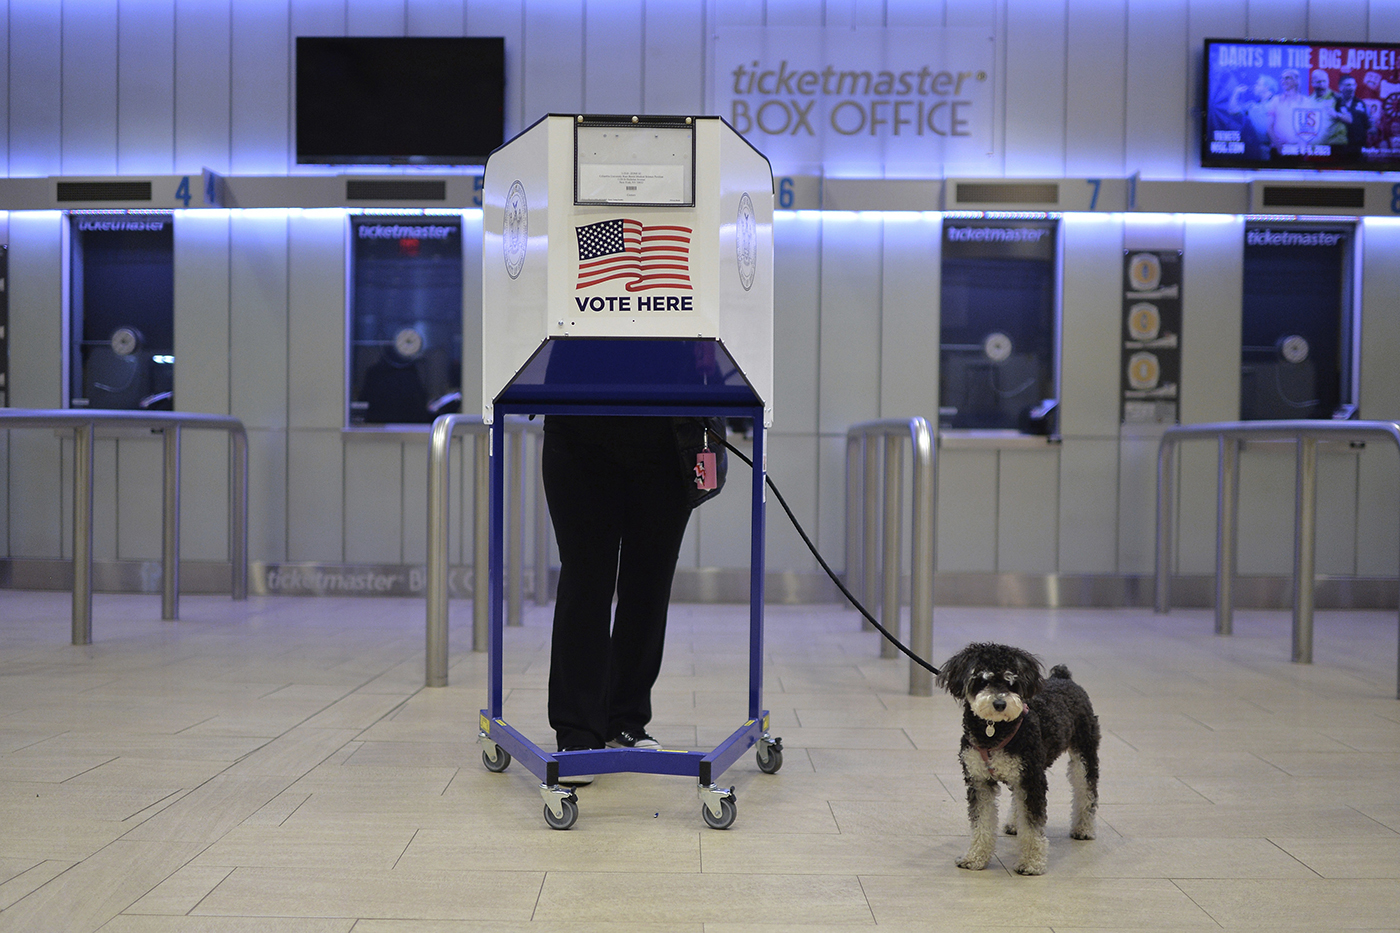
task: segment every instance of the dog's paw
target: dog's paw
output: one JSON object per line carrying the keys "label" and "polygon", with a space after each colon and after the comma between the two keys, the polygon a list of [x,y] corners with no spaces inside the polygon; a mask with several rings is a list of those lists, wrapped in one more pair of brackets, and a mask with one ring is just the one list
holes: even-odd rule
{"label": "dog's paw", "polygon": [[1013,836],[1017,835],[1017,828],[1014,823],[1008,822],[1003,826],[1003,831],[1006,835]]}
{"label": "dog's paw", "polygon": [[1033,864],[1021,863],[1015,867],[1016,873],[1026,876],[1036,876],[1044,874],[1046,866]]}
{"label": "dog's paw", "polygon": [[1086,841],[1095,839],[1096,835],[1093,830],[1079,830],[1071,833],[1071,838],[1082,841]]}
{"label": "dog's paw", "polygon": [[986,859],[976,859],[964,857],[956,861],[957,867],[968,870],[979,871],[985,869],[988,862]]}

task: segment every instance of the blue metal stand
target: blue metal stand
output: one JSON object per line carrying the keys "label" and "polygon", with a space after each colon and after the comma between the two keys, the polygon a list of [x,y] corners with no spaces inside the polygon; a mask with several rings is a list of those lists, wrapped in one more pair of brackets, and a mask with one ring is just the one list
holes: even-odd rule
{"label": "blue metal stand", "polygon": [[[697,779],[704,821],[713,828],[728,828],[737,816],[733,788],[722,788],[715,782],[745,751],[756,746],[759,769],[772,774],[781,766],[781,741],[768,735],[768,713],[762,706],[765,508],[764,406],[739,404],[699,405],[679,400],[657,404],[617,404],[581,402],[497,401],[491,435],[490,478],[490,547],[488,673],[488,707],[479,714],[484,764],[491,771],[502,771],[515,758],[541,781],[546,821],[552,828],[568,829],[577,818],[577,796],[570,787],[560,785],[561,776],[629,772],[693,777]],[[504,547],[504,418],[506,414],[560,414],[749,417],[754,423],[751,528],[750,645],[748,720],[710,752],[630,749],[625,748],[547,753],[503,720]]]}

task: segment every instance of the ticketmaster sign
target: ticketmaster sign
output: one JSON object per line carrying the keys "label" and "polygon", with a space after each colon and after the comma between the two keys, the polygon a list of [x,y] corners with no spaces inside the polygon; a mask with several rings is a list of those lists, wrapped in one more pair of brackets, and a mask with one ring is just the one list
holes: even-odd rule
{"label": "ticketmaster sign", "polygon": [[718,29],[715,50],[715,110],[771,160],[776,172],[871,177],[929,176],[954,165],[971,169],[984,163],[993,150],[994,40],[986,31],[968,28],[823,29],[747,27]]}

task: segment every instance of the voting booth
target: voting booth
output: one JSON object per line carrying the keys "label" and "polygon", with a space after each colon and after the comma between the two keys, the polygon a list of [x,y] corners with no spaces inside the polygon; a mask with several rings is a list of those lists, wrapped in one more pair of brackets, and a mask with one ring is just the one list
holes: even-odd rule
{"label": "voting booth", "polygon": [[[548,825],[567,830],[578,816],[577,795],[558,780],[572,775],[635,772],[688,776],[697,779],[705,822],[726,829],[736,817],[736,797],[716,780],[744,752],[754,747],[760,769],[771,774],[781,765],[781,742],[768,734],[767,711],[762,709],[764,431],[772,422],[773,342],[773,177],[767,159],[718,117],[548,115],[489,156],[483,194],[483,420],[492,425],[488,707],[480,712],[485,767],[502,772],[515,758],[540,779]],[[609,749],[548,753],[502,718],[504,415],[558,414],[741,417],[753,420],[749,718],[712,752]],[[742,483],[730,481],[730,495],[741,495]]]}

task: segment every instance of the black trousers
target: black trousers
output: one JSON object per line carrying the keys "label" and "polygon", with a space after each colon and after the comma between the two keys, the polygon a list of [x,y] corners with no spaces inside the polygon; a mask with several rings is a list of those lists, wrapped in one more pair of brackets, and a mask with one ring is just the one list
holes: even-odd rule
{"label": "black trousers", "polygon": [[672,581],[690,510],[686,481],[668,417],[622,417],[550,416],[546,421],[542,463],[543,481],[561,560],[553,627],[548,712],[560,748],[601,747],[621,730],[644,728],[652,718],[651,691],[660,670]]}

